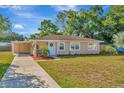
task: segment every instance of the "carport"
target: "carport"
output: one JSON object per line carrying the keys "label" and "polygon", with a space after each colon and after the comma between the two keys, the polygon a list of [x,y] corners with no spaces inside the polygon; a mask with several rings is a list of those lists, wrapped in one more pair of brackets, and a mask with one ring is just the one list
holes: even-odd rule
{"label": "carport", "polygon": [[30,41],[13,41],[12,44],[12,52],[14,55],[19,54],[31,54],[32,42]]}

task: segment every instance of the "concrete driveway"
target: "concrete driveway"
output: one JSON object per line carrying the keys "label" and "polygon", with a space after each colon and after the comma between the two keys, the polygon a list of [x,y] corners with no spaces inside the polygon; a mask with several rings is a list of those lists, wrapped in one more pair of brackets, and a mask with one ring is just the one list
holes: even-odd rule
{"label": "concrete driveway", "polygon": [[8,69],[4,76],[0,82],[0,87],[11,88],[58,88],[60,87],[41,67],[29,56],[16,56],[13,61],[12,63]]}

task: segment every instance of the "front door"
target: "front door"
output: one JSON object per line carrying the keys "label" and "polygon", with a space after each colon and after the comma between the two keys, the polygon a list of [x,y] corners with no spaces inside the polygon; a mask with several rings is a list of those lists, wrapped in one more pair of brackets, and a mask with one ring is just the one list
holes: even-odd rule
{"label": "front door", "polygon": [[55,42],[49,42],[48,45],[48,47],[50,55],[56,55],[55,46]]}

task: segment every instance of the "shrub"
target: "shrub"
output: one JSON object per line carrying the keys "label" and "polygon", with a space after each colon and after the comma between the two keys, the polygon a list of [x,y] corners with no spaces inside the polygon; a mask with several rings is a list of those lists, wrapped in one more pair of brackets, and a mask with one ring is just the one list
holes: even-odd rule
{"label": "shrub", "polygon": [[105,45],[107,46],[104,46],[104,50],[102,50],[100,54],[105,55],[117,55],[118,54],[116,49],[113,47],[109,45]]}
{"label": "shrub", "polygon": [[43,56],[48,56],[49,54],[48,50],[46,49],[44,49],[43,52]]}
{"label": "shrub", "polygon": [[37,52],[39,57],[46,56],[50,55],[49,54],[47,49],[38,49]]}
{"label": "shrub", "polygon": [[124,31],[120,32],[114,35],[113,38],[114,45],[118,47],[124,47]]}
{"label": "shrub", "polygon": [[37,52],[39,57],[43,56],[42,55],[42,49],[38,49]]}

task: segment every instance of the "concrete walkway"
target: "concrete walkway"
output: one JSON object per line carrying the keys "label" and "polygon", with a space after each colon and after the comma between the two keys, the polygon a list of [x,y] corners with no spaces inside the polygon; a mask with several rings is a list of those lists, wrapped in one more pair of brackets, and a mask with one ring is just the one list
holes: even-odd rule
{"label": "concrete walkway", "polygon": [[21,57],[16,56],[13,61],[12,63],[5,74],[3,78],[0,82],[0,87],[11,88],[40,88],[38,87],[47,88],[58,88],[60,87],[46,72],[34,61],[33,60],[30,56],[19,56]]}

